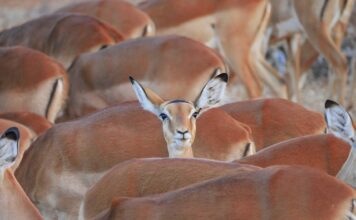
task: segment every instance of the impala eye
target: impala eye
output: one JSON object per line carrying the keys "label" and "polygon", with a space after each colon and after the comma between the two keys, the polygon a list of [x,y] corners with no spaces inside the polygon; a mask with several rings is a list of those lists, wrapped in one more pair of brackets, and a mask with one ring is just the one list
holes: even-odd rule
{"label": "impala eye", "polygon": [[163,120],[164,120],[168,118],[168,116],[164,113],[162,113],[158,116]]}
{"label": "impala eye", "polygon": [[192,117],[197,118],[199,114],[199,112],[197,111],[193,113],[192,116]]}

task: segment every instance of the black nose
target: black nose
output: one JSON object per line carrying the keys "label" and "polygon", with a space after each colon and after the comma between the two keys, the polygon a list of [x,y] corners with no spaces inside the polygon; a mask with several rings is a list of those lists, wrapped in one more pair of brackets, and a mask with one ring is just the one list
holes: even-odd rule
{"label": "black nose", "polygon": [[188,133],[188,130],[184,131],[181,131],[177,130],[177,133],[184,135],[184,134]]}

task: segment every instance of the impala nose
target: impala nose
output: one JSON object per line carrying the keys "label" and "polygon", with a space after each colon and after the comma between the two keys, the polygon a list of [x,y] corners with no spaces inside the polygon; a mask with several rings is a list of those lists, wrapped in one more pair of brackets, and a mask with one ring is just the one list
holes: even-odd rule
{"label": "impala nose", "polygon": [[189,139],[190,137],[189,131],[187,130],[183,131],[177,130],[177,133],[181,135],[183,137],[180,139],[186,140],[184,139]]}

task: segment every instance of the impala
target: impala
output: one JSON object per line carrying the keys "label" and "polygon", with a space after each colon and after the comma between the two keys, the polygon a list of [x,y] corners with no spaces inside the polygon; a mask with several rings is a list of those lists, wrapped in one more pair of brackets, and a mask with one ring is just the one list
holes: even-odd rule
{"label": "impala", "polygon": [[227,104],[220,107],[238,121],[242,122],[250,127],[252,131],[252,135],[256,146],[257,151],[268,146],[293,138],[307,135],[320,134],[324,133],[326,126],[323,116],[319,113],[308,109],[296,103],[283,99],[276,99],[262,99],[242,101]]}
{"label": "impala", "polygon": [[317,219],[330,220],[355,219],[354,200],[356,195],[353,189],[335,178],[315,170],[303,167],[283,166],[275,166],[264,169],[236,174],[232,174],[195,184],[173,191],[161,194],[139,198],[119,197],[115,198],[109,208],[98,215],[94,219],[98,220],[131,219],[145,219],[149,220],[157,219],[250,219],[283,220],[287,219],[294,220],[313,220]]}
{"label": "impala", "polygon": [[158,95],[151,90],[146,88],[146,89],[131,77],[130,78],[133,88],[139,101],[144,109],[154,114],[162,120],[164,137],[167,143],[167,146],[169,157],[193,157],[193,153],[192,144],[195,138],[196,128],[196,119],[205,111],[214,106],[219,105],[223,97],[228,78],[227,73],[216,73],[208,82],[200,93],[200,95],[193,103],[185,100],[180,100],[178,99],[165,101]]}
{"label": "impala", "polygon": [[126,2],[118,0],[90,0],[84,2],[74,3],[64,7],[56,11],[56,13],[61,13],[65,12],[70,13],[79,13],[93,16],[98,18],[114,26],[123,36],[126,39],[141,37],[150,36],[154,35],[155,28],[153,23],[147,14],[130,4]]}
{"label": "impala", "polygon": [[[169,156],[162,132],[162,125],[153,114],[144,110],[136,103],[126,103],[117,106],[108,108],[83,118],[68,122],[56,124],[36,140],[30,147],[16,172],[16,176],[24,189],[46,218],[76,219],[78,214],[80,203],[86,191],[90,187],[109,169],[118,163],[134,158],[153,157],[165,157]],[[249,128],[236,121],[221,109],[211,109],[200,116],[197,122],[197,133],[192,148],[195,157],[203,157],[224,160],[234,160],[254,153],[254,147]],[[214,76],[204,89],[196,105],[203,107],[204,99],[210,93],[218,92],[221,85],[225,84],[226,74],[218,74]],[[183,117],[193,117],[189,119],[183,118],[195,124],[193,105],[182,102],[175,102],[166,105],[166,109],[191,110]],[[178,118],[178,113],[168,112],[169,117]],[[163,123],[164,128],[172,119],[167,119]],[[148,94],[153,94],[149,90],[145,89]],[[216,99],[209,104],[215,104]]]}
{"label": "impala", "polygon": [[189,185],[218,177],[235,174],[253,171],[261,169],[257,167],[248,165],[242,165],[238,163],[228,163],[214,160],[178,158],[169,159],[165,158],[146,158],[142,159],[134,159],[118,164],[109,171],[91,188],[86,193],[81,205],[79,219],[91,219],[104,210],[110,207],[113,198],[125,196],[128,197],[142,197],[172,191]]}
{"label": "impala", "polygon": [[[225,64],[212,50],[195,41],[180,36],[163,36],[130,40],[92,54],[85,54],[80,56],[69,71],[70,79],[73,85],[70,94],[67,111],[69,118],[78,117],[114,104],[135,99],[135,95],[127,81],[130,73],[134,73],[133,77],[141,82],[143,86],[149,85],[155,92],[162,95],[164,99],[178,98],[188,100],[194,100],[199,94],[199,90],[215,71],[227,72]],[[281,99],[262,99],[234,103],[221,107],[226,111],[230,113],[234,118],[241,121],[251,127],[258,149],[294,137],[310,134],[322,133],[326,127],[324,120],[321,114],[309,110],[297,104]],[[232,93],[234,86],[229,79],[226,93]]]}
{"label": "impala", "polygon": [[[249,97],[254,98],[258,97],[262,95],[262,81],[266,83],[272,91],[281,97],[285,97],[286,89],[284,83],[270,74],[266,67],[268,65],[260,48],[262,43],[264,33],[267,27],[271,11],[270,3],[266,0],[253,0],[249,1],[239,0],[221,0],[217,1],[193,0],[183,0],[179,1],[171,0],[147,0],[137,6],[148,14],[152,19],[156,26],[156,35],[177,34],[192,38],[206,44],[215,44],[211,46],[219,47],[226,58],[233,71],[238,75],[246,89]],[[237,82],[237,77],[234,77],[232,83]]]}
{"label": "impala", "polygon": [[22,189],[14,176],[13,172],[10,168],[13,164],[17,156],[18,152],[19,131],[17,128],[13,127],[7,129],[0,138],[0,191],[1,195],[0,200],[0,219],[33,220],[41,220],[42,218],[40,214]]}
{"label": "impala", "polygon": [[41,51],[57,60],[67,69],[73,61],[79,54],[87,52],[93,52],[114,44],[123,40],[123,37],[110,25],[98,20],[93,17],[83,15],[66,13],[56,13],[58,14],[47,15],[34,19],[23,24],[0,32],[0,46],[11,46],[20,45]]}
{"label": "impala", "polygon": [[325,114],[327,120],[328,130],[330,134],[322,135],[307,136],[293,139],[271,146],[258,152],[257,154],[244,159],[238,160],[239,163],[250,164],[263,167],[280,164],[295,165],[303,165],[319,169],[344,181],[354,187],[356,186],[354,168],[354,154],[355,143],[354,130],[351,118],[344,108],[332,101],[328,100],[325,105],[326,109]]}
{"label": "impala", "polygon": [[104,108],[111,105],[128,101],[136,100],[135,93],[131,90],[131,86],[127,79],[130,75],[141,82],[143,86],[149,85],[151,89],[162,95],[164,99],[172,99],[177,98],[185,100],[194,100],[199,94],[200,90],[210,78],[213,73],[217,71],[224,72],[228,71],[223,61],[214,51],[198,42],[184,37],[174,36],[165,36],[161,37],[151,37],[129,40],[94,53],[80,55],[69,70],[70,81],[72,85],[69,97],[67,114],[71,118],[81,116]]}
{"label": "impala", "polygon": [[23,47],[5,47],[0,49],[0,60],[2,61],[0,65],[0,81],[2,82],[0,88],[0,109],[2,112],[11,111],[27,111],[36,113],[44,117],[53,123],[59,114],[60,115],[64,109],[65,101],[68,95],[69,86],[66,72],[62,66],[46,55],[38,51]]}

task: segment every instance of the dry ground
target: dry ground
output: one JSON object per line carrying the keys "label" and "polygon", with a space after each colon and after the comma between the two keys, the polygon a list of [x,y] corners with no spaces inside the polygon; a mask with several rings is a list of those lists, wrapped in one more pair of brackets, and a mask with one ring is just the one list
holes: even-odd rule
{"label": "dry ground", "polygon": [[[44,14],[50,13],[62,6],[72,2],[78,2],[82,0],[0,0],[0,30],[20,24],[28,20]],[[315,65],[314,66],[313,70],[308,73],[308,77],[305,86],[302,90],[302,104],[312,109],[319,111],[323,111],[323,104],[326,98],[327,90],[327,78],[324,73],[328,70],[325,62],[320,62]],[[356,14],[354,9],[354,11],[350,27],[350,32],[344,47],[345,52],[350,56],[356,53]],[[355,107],[351,111],[355,119],[356,117],[356,101],[350,93],[349,95]],[[240,98],[243,99],[246,97],[242,94]],[[267,90],[264,94],[268,94]]]}

